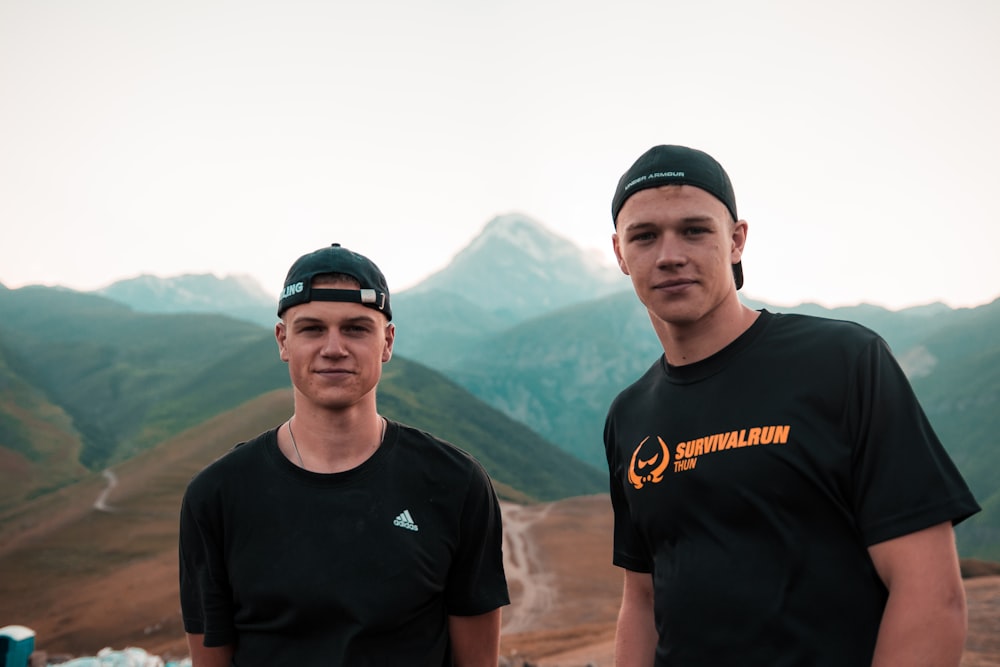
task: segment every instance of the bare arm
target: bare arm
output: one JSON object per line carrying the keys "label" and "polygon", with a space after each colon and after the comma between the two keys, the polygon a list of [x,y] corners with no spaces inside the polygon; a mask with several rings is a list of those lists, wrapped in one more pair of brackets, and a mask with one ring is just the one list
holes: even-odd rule
{"label": "bare arm", "polygon": [[187,633],[187,640],[191,659],[192,661],[192,667],[229,667],[234,651],[234,647],[230,645],[219,647],[205,647],[203,643],[204,638],[204,634],[193,634]]}
{"label": "bare arm", "polygon": [[615,641],[615,667],[651,667],[655,658],[655,651],[658,640],[654,622],[653,591],[652,574],[642,573],[625,570],[622,603],[618,618]]}
{"label": "bare arm", "polygon": [[472,616],[449,616],[448,621],[451,640],[454,667],[496,667],[499,660],[499,648],[501,621],[501,608],[483,614]]}
{"label": "bare arm", "polygon": [[941,524],[871,546],[869,552],[879,575],[890,593],[880,626],[872,667],[903,665],[914,667],[959,667],[967,628],[965,592],[961,577],[953,530],[950,522]]}

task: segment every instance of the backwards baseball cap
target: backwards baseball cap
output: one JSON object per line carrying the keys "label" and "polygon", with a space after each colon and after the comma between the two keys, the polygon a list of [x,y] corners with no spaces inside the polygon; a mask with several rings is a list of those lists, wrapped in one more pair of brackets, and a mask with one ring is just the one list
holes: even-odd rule
{"label": "backwards baseball cap", "polygon": [[[331,246],[319,249],[300,257],[289,269],[279,301],[277,313],[279,319],[289,307],[312,301],[355,302],[383,312],[388,320],[392,319],[389,301],[389,292],[384,275],[374,263],[364,256],[342,247],[334,242]],[[358,281],[361,289],[334,289],[312,286],[313,278],[325,274],[342,274],[350,276]]]}
{"label": "backwards baseball cap", "polygon": [[[612,201],[612,220],[617,226],[617,216],[628,198],[641,190],[674,184],[684,184],[697,187],[711,194],[726,206],[735,222],[738,218],[734,192],[730,179],[720,163],[703,151],[676,145],[659,145],[652,148],[639,157],[620,179]],[[740,289],[743,284],[742,266],[739,262],[732,265],[736,288]]]}

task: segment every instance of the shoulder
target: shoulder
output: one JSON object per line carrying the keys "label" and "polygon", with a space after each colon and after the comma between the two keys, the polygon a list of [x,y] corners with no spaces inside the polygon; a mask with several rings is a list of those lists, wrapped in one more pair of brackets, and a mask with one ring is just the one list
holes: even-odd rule
{"label": "shoulder", "polygon": [[[902,372],[893,352],[887,343],[877,332],[856,322],[796,314],[777,314],[772,317],[767,332],[747,356],[749,366],[764,364],[773,369],[783,369],[785,380],[808,383],[811,378],[824,378],[828,386],[837,378],[846,383],[869,383],[876,377],[901,376]],[[844,391],[852,390],[845,384]]]}
{"label": "shoulder", "polygon": [[464,464],[474,463],[475,459],[470,453],[452,443],[441,438],[429,432],[398,422],[390,422],[398,428],[398,445],[405,449],[414,450],[423,455],[448,459]]}
{"label": "shoulder", "polygon": [[460,475],[486,474],[480,462],[470,453],[454,444],[426,431],[399,422],[391,422],[396,428],[398,433],[396,447],[404,461],[417,467]]}
{"label": "shoulder", "polygon": [[771,313],[764,339],[770,344],[788,345],[789,349],[818,348],[850,350],[859,351],[872,345],[885,345],[884,341],[878,333],[865,326],[853,321],[834,319],[810,315]]}
{"label": "shoulder", "polygon": [[188,488],[188,494],[214,489],[230,480],[240,480],[251,470],[261,465],[265,454],[265,449],[270,441],[274,440],[276,431],[271,430],[260,434],[251,439],[236,444],[222,455],[210,463],[195,475],[189,483]]}
{"label": "shoulder", "polygon": [[877,333],[865,326],[853,321],[829,318],[812,315],[781,313],[771,313],[770,318],[771,329],[778,332],[807,333],[819,336],[842,337],[857,338],[863,340],[868,340],[879,337]]}

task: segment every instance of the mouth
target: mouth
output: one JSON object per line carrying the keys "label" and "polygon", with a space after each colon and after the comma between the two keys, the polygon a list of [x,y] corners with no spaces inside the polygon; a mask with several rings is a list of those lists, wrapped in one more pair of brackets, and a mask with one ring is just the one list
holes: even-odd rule
{"label": "mouth", "polygon": [[692,279],[670,279],[659,282],[652,286],[654,290],[669,293],[680,292],[691,286],[696,284],[696,281]]}
{"label": "mouth", "polygon": [[352,374],[352,371],[345,369],[315,369],[313,372],[319,375],[329,377],[333,377]]}

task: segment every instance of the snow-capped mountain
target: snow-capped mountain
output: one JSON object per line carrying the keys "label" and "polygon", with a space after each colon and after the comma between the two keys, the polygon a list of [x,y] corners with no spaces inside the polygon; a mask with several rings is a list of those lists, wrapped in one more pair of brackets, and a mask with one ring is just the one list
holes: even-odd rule
{"label": "snow-capped mountain", "polygon": [[566,238],[557,235],[532,218],[514,213],[499,216],[491,220],[471,243],[457,254],[449,265],[404,293],[413,295],[434,291],[453,294],[511,323],[628,288],[627,279],[616,268],[604,262],[594,253],[585,251]]}
{"label": "snow-capped mountain", "polygon": [[269,326],[277,319],[274,313],[276,298],[269,294],[252,278],[246,275],[230,275],[220,278],[212,274],[188,274],[165,278],[145,274],[132,278],[119,281],[93,292],[129,306],[135,311],[151,313],[214,312]]}

